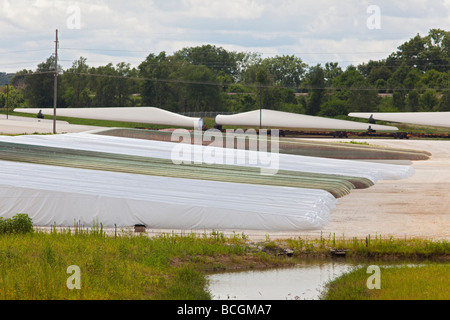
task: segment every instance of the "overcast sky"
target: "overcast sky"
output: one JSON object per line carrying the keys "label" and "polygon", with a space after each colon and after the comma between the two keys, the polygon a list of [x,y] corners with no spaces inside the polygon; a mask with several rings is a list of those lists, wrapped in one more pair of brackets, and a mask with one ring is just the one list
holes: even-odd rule
{"label": "overcast sky", "polygon": [[425,36],[432,27],[450,30],[450,0],[304,0],[126,0],[55,1],[45,0],[0,0],[0,72],[13,72],[25,69],[35,70],[37,65],[48,58],[54,51],[55,29],[59,30],[59,63],[65,69],[81,56],[86,57],[88,65],[96,66],[125,61],[136,67],[150,53],[165,51],[170,54],[185,47],[211,44],[235,51],[258,52],[264,57],[279,55],[296,55],[309,65],[328,62],[337,62],[343,67],[354,64],[385,58],[404,42],[418,34]]}

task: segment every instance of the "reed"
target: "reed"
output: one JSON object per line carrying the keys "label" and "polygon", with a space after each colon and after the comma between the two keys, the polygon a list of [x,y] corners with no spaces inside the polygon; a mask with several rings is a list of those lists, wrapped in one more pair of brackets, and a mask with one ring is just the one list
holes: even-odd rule
{"label": "reed", "polygon": [[310,239],[299,237],[285,240],[279,245],[293,248],[296,255],[316,253],[317,254],[329,254],[331,249],[346,250],[346,256],[351,257],[373,258],[390,256],[410,258],[431,258],[435,256],[445,256],[450,254],[450,242],[446,240],[434,240],[411,238],[395,238],[391,236],[373,235],[368,235],[362,238],[347,238],[343,235],[342,237],[331,234],[325,235],[321,234],[319,239]]}

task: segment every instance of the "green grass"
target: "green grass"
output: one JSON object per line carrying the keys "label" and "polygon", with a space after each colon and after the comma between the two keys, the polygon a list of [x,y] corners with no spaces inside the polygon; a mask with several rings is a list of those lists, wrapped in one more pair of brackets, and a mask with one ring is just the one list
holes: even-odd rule
{"label": "green grass", "polygon": [[[72,299],[94,300],[111,299],[209,299],[209,293],[205,292],[206,278],[190,257],[198,256],[211,257],[225,255],[243,255],[246,246],[237,246],[242,240],[237,237],[227,239],[213,235],[196,235],[192,234],[182,235],[167,234],[151,238],[144,236],[105,236],[100,229],[85,231],[79,228],[69,231],[45,233],[37,232],[22,234],[0,234],[0,299],[16,300],[27,299],[63,300]],[[73,265],[79,266],[81,274],[81,289],[68,290],[66,283],[69,276],[66,269]],[[173,263],[178,260],[183,263]]]}
{"label": "green grass", "polygon": [[359,145],[374,146],[366,142],[358,142],[353,140],[351,141],[339,141],[338,143],[350,144],[355,145]]}
{"label": "green grass", "polygon": [[362,267],[345,274],[341,276],[327,285],[327,291],[322,297],[323,300],[450,300],[450,264],[428,264],[416,266],[385,267],[381,267],[379,279],[380,289],[368,289],[367,282],[372,273],[367,273],[367,267]]}

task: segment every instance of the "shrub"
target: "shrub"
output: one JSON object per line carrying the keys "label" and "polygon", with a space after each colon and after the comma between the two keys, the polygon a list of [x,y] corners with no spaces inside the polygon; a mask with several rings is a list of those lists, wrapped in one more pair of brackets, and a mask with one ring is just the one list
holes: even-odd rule
{"label": "shrub", "polygon": [[32,219],[26,214],[18,214],[13,217],[5,219],[2,217],[0,217],[0,234],[6,234],[15,233],[22,234],[34,232],[33,228]]}

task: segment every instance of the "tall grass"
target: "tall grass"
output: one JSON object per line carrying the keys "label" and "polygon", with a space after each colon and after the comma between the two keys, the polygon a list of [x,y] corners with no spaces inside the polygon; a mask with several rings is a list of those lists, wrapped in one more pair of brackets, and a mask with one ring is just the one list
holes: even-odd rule
{"label": "tall grass", "polygon": [[327,292],[323,295],[322,299],[327,300],[450,300],[450,264],[428,264],[416,266],[386,267],[380,269],[380,289],[374,289],[370,290],[367,286],[367,280],[369,276],[365,267],[359,268],[343,275],[337,279],[329,283]]}
{"label": "tall grass", "polygon": [[[240,254],[245,252],[244,246],[238,245],[244,243],[237,237],[228,239],[215,235],[203,235],[187,234],[183,235],[167,234],[150,238],[146,236],[106,236],[99,227],[88,230],[79,226],[73,229],[58,231],[53,227],[50,233],[36,232],[23,234],[13,233],[0,235],[0,299],[40,299],[51,300],[82,299],[86,300],[95,299],[210,299],[209,295],[205,290],[205,277],[188,258],[198,255],[209,256]],[[71,274],[67,273],[68,267],[74,265],[80,267],[81,289],[69,289],[66,283]],[[177,265],[172,262],[177,259],[183,260],[182,264]]]}
{"label": "tall grass", "polygon": [[444,256],[450,254],[450,242],[446,240],[433,240],[409,238],[394,238],[391,236],[384,237],[380,235],[368,235],[364,238],[353,238],[337,237],[335,233],[324,236],[322,233],[318,239],[305,239],[301,237],[293,238],[283,241],[286,246],[294,249],[296,254],[308,253],[327,254],[333,249],[346,251],[346,256],[355,257],[373,258],[391,256],[411,258],[429,258],[435,256]]}

